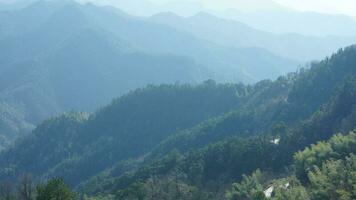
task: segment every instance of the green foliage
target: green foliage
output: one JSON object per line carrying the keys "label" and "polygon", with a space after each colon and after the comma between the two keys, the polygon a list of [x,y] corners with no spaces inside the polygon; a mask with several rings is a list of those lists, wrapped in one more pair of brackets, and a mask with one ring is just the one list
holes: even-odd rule
{"label": "green foliage", "polygon": [[[259,169],[250,176],[248,176],[244,175],[241,182],[239,183],[233,183],[231,191],[227,192],[226,197],[227,199],[232,200],[237,200],[242,199],[240,200],[255,199],[265,199],[264,192],[263,194],[264,187],[265,181],[266,183],[265,177]],[[261,198],[261,194],[263,195]]]}
{"label": "green foliage", "polygon": [[123,200],[153,200],[157,199],[178,200],[213,200],[213,196],[210,192],[206,191],[200,191],[195,187],[187,184],[178,179],[179,174],[173,174],[165,178],[153,177],[150,178],[144,182],[136,183],[132,185],[125,189],[121,190],[117,192],[116,199]]}
{"label": "green foliage", "polygon": [[[14,133],[19,134],[16,129],[22,129],[24,125],[30,125],[29,131],[45,119],[56,114],[72,109],[90,111],[109,102],[112,98],[124,94],[133,89],[152,84],[171,83],[178,82],[195,84],[209,78],[213,78],[219,81],[254,81],[277,76],[289,66],[295,66],[295,62],[272,54],[264,49],[254,48],[237,48],[233,50],[219,45],[213,45],[206,41],[185,33],[161,25],[130,17],[124,13],[101,7],[81,5],[71,1],[38,1],[25,9],[17,9],[10,12],[1,12],[0,18],[0,48],[2,53],[0,57],[0,101],[14,103],[14,108],[20,108],[25,119],[15,120],[6,125],[15,129]],[[13,118],[18,118],[17,113],[11,113]],[[110,23],[112,20],[120,23]],[[9,133],[0,133],[7,136]],[[12,142],[15,138],[9,138]]]}
{"label": "green foliage", "polygon": [[341,159],[347,156],[351,153],[356,153],[356,133],[351,132],[349,135],[345,136],[339,134],[334,136],[327,142],[320,142],[302,151],[296,153],[294,157],[294,163],[296,170],[296,174],[301,180],[306,181],[308,173],[316,167],[321,167],[323,163],[327,160],[332,159],[337,159],[335,160]]}
{"label": "green foliage", "polygon": [[0,155],[0,165],[4,166],[0,170],[0,176],[7,177],[17,173],[28,172],[38,176],[48,173],[61,177],[71,185],[76,185],[83,181],[123,160],[135,158],[147,153],[163,140],[178,131],[192,126],[211,117],[219,115],[236,107],[242,102],[247,93],[243,85],[223,84],[217,84],[212,80],[196,86],[182,85],[171,85],[151,86],[133,91],[126,95],[113,101],[111,105],[103,108],[91,116],[81,113],[69,113],[46,121],[35,129],[32,135],[21,140],[12,148]]}
{"label": "green foliage", "polygon": [[348,200],[355,199],[356,195],[355,189],[356,181],[356,156],[352,153],[356,152],[355,146],[356,134],[352,132],[348,135],[336,135],[326,142],[320,142],[316,145],[312,145],[304,150],[296,153],[294,157],[294,164],[296,168],[296,175],[307,174],[308,183],[304,181],[304,186],[294,175],[288,178],[274,180],[261,172],[257,171],[250,176],[243,176],[241,182],[233,184],[231,190],[227,192],[227,199],[256,199],[255,194],[265,191],[269,188],[273,188],[270,199],[275,200],[305,200],[309,199],[313,200],[336,199]]}
{"label": "green foliage", "polygon": [[[234,179],[240,179],[241,175],[250,173],[255,169],[260,168],[264,170],[271,170],[278,173],[286,166],[292,163],[294,153],[308,145],[322,139],[327,138],[333,133],[334,127],[340,127],[343,120],[338,120],[334,121],[330,119],[349,117],[350,112],[344,112],[345,108],[336,105],[344,105],[351,108],[354,104],[339,104],[340,98],[333,98],[321,112],[317,112],[313,115],[300,126],[300,124],[295,128],[291,129],[285,127],[286,125],[282,123],[277,123],[272,130],[271,136],[261,136],[244,139],[238,137],[206,146],[205,148],[188,151],[185,155],[183,159],[175,165],[181,168],[188,178],[189,182],[201,188],[217,188],[224,187],[222,183],[227,183]],[[351,141],[343,136],[335,136],[332,143],[334,148],[340,153],[335,155],[341,157],[350,152],[354,151],[355,146],[352,138],[354,134],[350,134]],[[107,188],[116,189],[122,189],[139,180],[145,179],[152,171],[148,170],[143,173],[136,173],[128,179],[124,176],[116,181]],[[193,138],[194,143],[187,142],[188,146],[181,146],[188,149],[195,144],[199,147],[202,142],[215,141],[209,137],[204,138],[206,130],[212,130],[216,127],[214,120],[206,129],[202,129],[198,128],[197,130],[203,130],[201,134],[184,135]],[[298,176],[304,182],[307,180],[301,176],[306,174],[304,164],[297,164],[296,167]],[[318,147],[322,153],[318,156],[328,157],[328,143]],[[224,131],[231,131],[231,129],[221,129],[221,132],[216,132],[212,135],[217,135]],[[342,89],[338,94],[351,92],[347,89]],[[168,174],[167,171],[158,171],[163,176]],[[317,161],[323,163],[312,156],[311,162]],[[274,143],[276,136],[279,137],[279,143]],[[223,122],[228,122],[223,117]],[[168,169],[173,169],[176,167],[169,167]],[[355,85],[352,81],[351,85]],[[127,185],[127,180],[130,180]]]}
{"label": "green foliage", "polygon": [[333,199],[344,200],[351,200],[356,198],[356,156],[353,154],[345,160],[329,160],[323,163],[321,167],[316,166],[313,170],[309,172],[308,176],[310,181],[310,192],[313,200]]}
{"label": "green foliage", "polygon": [[[88,118],[88,114],[84,113],[65,113],[64,115],[47,120],[35,129],[32,135],[18,141],[17,145],[21,146],[21,148],[12,148],[2,154],[2,164],[4,160],[11,160],[16,161],[16,165],[14,165],[10,168],[2,168],[1,171],[2,175],[6,174],[30,172],[36,176],[43,171],[45,167],[56,165],[61,159],[71,156],[71,152],[79,146],[74,146],[71,140],[76,141],[79,137],[78,132],[82,127]],[[55,159],[48,159],[49,155]],[[27,170],[28,167],[32,167],[31,170]],[[42,151],[42,155],[38,153]],[[21,157],[23,159],[16,159]]]}
{"label": "green foliage", "polygon": [[273,194],[272,200],[309,200],[310,198],[306,188],[302,185],[296,177],[293,176],[288,178],[275,181],[273,181],[273,184],[277,186],[274,191]]}
{"label": "green foliage", "polygon": [[78,199],[76,194],[66,185],[62,179],[56,178],[50,179],[47,183],[43,184],[36,184],[31,175],[25,175],[19,180],[18,184],[10,181],[6,181],[0,180],[0,199],[3,200],[73,200]]}
{"label": "green foliage", "polygon": [[[232,189],[226,193],[226,198],[229,200],[264,200],[268,199],[275,200],[309,200],[309,195],[306,190],[301,184],[296,177],[290,177],[282,179],[272,180],[265,174],[258,170],[250,176],[244,176],[241,182],[232,184]],[[267,196],[267,191],[272,188],[270,195],[272,196]]]}
{"label": "green foliage", "polygon": [[[329,142],[320,142],[296,154],[294,153],[316,142],[328,139],[335,133],[349,131],[356,124],[356,87],[354,63],[355,47],[350,47],[306,70],[280,78],[275,81],[263,81],[252,86],[225,84],[216,84],[213,80],[197,86],[181,85],[171,85],[151,86],[136,90],[115,100],[108,106],[89,116],[79,113],[72,113],[48,120],[36,128],[32,135],[21,140],[12,148],[0,155],[0,178],[12,178],[24,171],[32,172],[36,177],[61,176],[73,187],[100,173],[88,186],[86,192],[97,197],[129,199],[222,199],[226,190],[232,183],[240,180],[226,196],[230,198],[262,199],[266,188],[274,186],[273,199],[311,199],[319,196],[305,189],[315,180],[322,179],[330,172],[321,168],[329,160],[342,160],[351,153],[355,153],[355,134],[334,136]],[[258,169],[269,173],[278,178],[282,177],[282,172],[294,163],[296,173],[289,171],[283,175],[291,178],[272,180],[258,171],[250,177],[244,176]],[[350,198],[349,189],[341,188],[338,193],[340,198]]]}
{"label": "green foliage", "polygon": [[76,198],[76,194],[70,190],[70,188],[66,185],[62,179],[55,178],[50,180],[45,184],[43,185],[39,185],[37,188],[37,195],[36,200],[73,200]]}
{"label": "green foliage", "polygon": [[16,196],[14,192],[16,192],[13,190],[15,190],[12,185],[11,182],[6,181],[2,181],[1,183],[0,181],[0,199],[3,200],[13,200],[17,197]]}

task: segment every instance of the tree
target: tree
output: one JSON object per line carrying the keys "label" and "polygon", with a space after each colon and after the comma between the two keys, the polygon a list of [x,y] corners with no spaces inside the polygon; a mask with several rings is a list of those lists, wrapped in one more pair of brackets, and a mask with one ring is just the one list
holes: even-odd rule
{"label": "tree", "polygon": [[239,183],[234,183],[231,191],[227,192],[226,197],[227,199],[232,200],[243,200],[258,199],[262,199],[265,197],[263,191],[264,188],[263,185],[265,181],[265,175],[259,170],[258,170],[251,175],[252,176],[248,176],[244,175],[242,181]]}
{"label": "tree", "polygon": [[54,178],[43,185],[39,185],[37,188],[37,200],[71,200],[75,199],[76,195],[74,192],[72,192],[70,188],[65,184],[63,180],[58,178]]}
{"label": "tree", "polygon": [[356,155],[352,155],[345,160],[330,160],[323,163],[322,167],[316,167],[313,171],[309,172],[310,188],[312,197],[313,200],[334,199],[345,200],[349,200],[356,199],[356,192],[355,188],[356,184]]}
{"label": "tree", "polygon": [[282,179],[273,181],[274,185],[276,185],[273,196],[274,197],[270,200],[309,200],[310,198],[305,188],[295,176],[294,176]]}
{"label": "tree", "polygon": [[267,200],[266,196],[265,196],[264,192],[260,191],[257,192],[256,192],[252,195],[252,199],[255,200]]}
{"label": "tree", "polygon": [[3,200],[12,200],[14,199],[13,186],[10,182],[4,182],[0,183],[0,199]]}
{"label": "tree", "polygon": [[35,187],[33,182],[32,179],[31,175],[27,174],[24,174],[20,180],[19,185],[18,191],[19,189],[19,195],[22,200],[32,200],[34,196],[34,189]]}

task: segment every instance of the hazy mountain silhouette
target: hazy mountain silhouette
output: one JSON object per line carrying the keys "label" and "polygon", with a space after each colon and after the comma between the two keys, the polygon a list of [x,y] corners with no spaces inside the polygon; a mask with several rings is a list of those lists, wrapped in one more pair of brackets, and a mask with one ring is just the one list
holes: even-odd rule
{"label": "hazy mountain silhouette", "polygon": [[[202,12],[191,17],[185,18],[179,16],[172,13],[163,13],[152,16],[150,20],[158,23],[167,25],[193,34],[198,37],[217,43],[217,44],[228,45],[236,47],[257,47],[264,48],[278,55],[295,60],[306,61],[325,58],[324,57],[331,53],[336,49],[343,47],[356,42],[356,37],[343,37],[331,36],[327,37],[305,36],[294,33],[288,34],[274,34],[258,30],[250,27],[243,23],[233,20],[226,20],[207,13]],[[269,23],[278,26],[278,22],[274,23]]]}
{"label": "hazy mountain silhouette", "polygon": [[[256,48],[233,48],[215,44],[167,26],[149,22],[140,18],[134,17],[112,7],[98,7],[91,4],[80,5],[73,1],[39,1],[23,9],[0,12],[0,47],[2,53],[0,57],[0,80],[2,84],[0,88],[0,99],[7,107],[16,108],[17,114],[11,118],[14,123],[21,121],[18,125],[29,129],[46,118],[63,111],[74,110],[90,111],[133,89],[151,84],[173,83],[177,82],[194,84],[210,78],[220,81],[240,81],[251,82],[266,78],[274,78],[284,73],[283,67],[290,67],[297,66],[295,62],[282,58],[262,49]],[[6,131],[16,135],[24,129],[11,125],[13,131]]]}
{"label": "hazy mountain silhouette", "polygon": [[214,12],[219,16],[239,21],[247,24],[255,28],[266,31],[279,34],[288,33],[297,33],[305,35],[324,36],[336,35],[337,36],[356,36],[356,21],[352,18],[345,15],[329,14],[313,12],[303,12],[291,10],[268,11],[248,12],[243,12],[232,9],[223,12]]}

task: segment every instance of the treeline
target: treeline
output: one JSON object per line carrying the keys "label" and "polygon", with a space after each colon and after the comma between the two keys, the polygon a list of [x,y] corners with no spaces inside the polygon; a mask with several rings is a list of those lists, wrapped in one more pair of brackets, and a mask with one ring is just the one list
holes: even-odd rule
{"label": "treeline", "polygon": [[36,184],[34,180],[31,175],[23,175],[17,183],[18,184],[12,184],[14,183],[4,181],[0,181],[0,199],[3,200],[72,200],[77,199],[80,197],[74,192],[65,184],[63,180],[58,178],[54,178],[49,180],[45,183],[41,184]]}
{"label": "treeline", "polygon": [[[261,199],[266,198],[293,199],[296,195],[308,199],[354,199],[349,183],[354,179],[341,180],[346,182],[338,194],[321,192],[317,194],[313,193],[326,187],[320,179],[327,177],[328,170],[332,165],[340,171],[344,170],[347,177],[352,177],[352,166],[354,149],[353,136],[336,136],[324,145],[320,143],[302,152],[298,152],[313,144],[330,139],[336,133],[346,134],[356,127],[356,47],[348,47],[322,62],[312,64],[311,69],[304,69],[280,78],[275,81],[265,81],[249,86],[238,84],[218,84],[211,80],[197,86],[181,85],[171,85],[151,86],[136,90],[115,100],[108,106],[91,115],[83,113],[69,113],[48,120],[41,125],[29,136],[19,141],[11,148],[0,155],[0,178],[13,178],[24,172],[32,173],[36,178],[61,177],[78,192],[96,199],[116,199],[131,200],[162,199],[171,200],[244,199]],[[318,153],[317,148],[333,150]],[[341,165],[350,167],[342,169]]]}
{"label": "treeline", "polygon": [[[327,140],[337,132],[347,133],[356,127],[355,97],[356,91],[356,82],[354,76],[354,65],[344,56],[354,52],[354,48],[349,48],[320,63],[314,65],[311,69],[306,71],[302,70],[299,74],[283,77],[275,82],[266,82],[259,86],[260,90],[254,90],[253,98],[235,111],[207,121],[193,128],[182,131],[170,137],[159,145],[152,153],[145,157],[145,161],[128,173],[122,174],[124,166],[120,164],[105,173],[93,178],[81,188],[84,192],[94,194],[116,194],[122,199],[129,199],[142,198],[151,199],[158,196],[164,199],[226,199],[226,191],[232,182],[243,179],[243,174],[250,174],[259,169],[270,176],[269,180],[274,177],[282,177],[286,174],[290,175],[294,185],[304,190],[307,175],[295,177],[300,171],[293,172],[296,160],[292,156],[300,150],[319,141]],[[321,91],[313,87],[313,85],[320,85]],[[303,100],[297,94],[307,95]],[[274,91],[277,95],[267,98]],[[319,94],[310,98],[314,91]],[[130,164],[127,165],[136,167],[138,163]],[[329,87],[323,87],[323,81]],[[135,196],[140,193],[140,198]],[[335,71],[334,75],[329,71]],[[325,76],[329,76],[329,80]]]}
{"label": "treeline", "polygon": [[320,142],[305,149],[305,150],[298,152],[294,155],[294,161],[292,166],[293,170],[286,178],[272,179],[273,175],[258,170],[250,176],[244,176],[241,182],[233,184],[232,188],[226,195],[227,199],[233,200],[244,199],[251,199],[256,200],[260,199],[285,200],[322,200],[326,199],[349,200],[356,199],[356,192],[355,188],[356,180],[356,133],[352,132],[348,135],[344,136],[339,134],[333,137],[327,142]]}
{"label": "treeline", "polygon": [[[176,152],[169,155],[160,162],[140,170],[135,175],[137,180],[128,186],[124,186],[123,189],[112,189],[108,194],[115,195],[110,198],[125,200],[152,200],[156,199],[187,200],[202,200],[217,199],[238,200],[242,199],[251,200],[313,200],[334,199],[351,200],[356,198],[355,186],[356,178],[356,133],[352,132],[347,135],[336,134],[328,142],[320,142],[294,154],[293,162],[284,170],[277,173],[269,168],[258,169],[249,176],[243,175],[238,183],[228,184],[231,180],[236,179],[232,176],[235,172],[229,169],[247,166],[247,170],[253,169],[250,162],[261,159],[265,160],[274,158],[250,157],[247,153],[245,158],[247,162],[229,163],[221,157],[210,157],[210,162],[196,161],[203,157],[197,156],[188,159]],[[224,144],[217,148],[212,147],[207,155],[217,155],[229,157],[246,153],[238,151],[248,146],[242,142],[233,146]],[[219,178],[213,177],[216,171],[225,172],[224,176]],[[115,183],[128,181],[133,178],[130,174]],[[256,144],[253,148],[258,151],[260,146]],[[236,152],[232,156],[232,151]],[[276,152],[271,152],[271,156]]]}
{"label": "treeline", "polygon": [[20,140],[11,148],[0,155],[0,178],[15,177],[25,172],[36,176],[49,175],[63,178],[70,186],[75,186],[120,161],[138,157],[149,152],[154,147],[167,137],[181,129],[185,129],[212,117],[217,116],[237,107],[242,103],[249,92],[244,85],[236,84],[218,84],[213,81],[207,81],[202,84],[194,86],[177,84],[173,85],[148,86],[142,89],[138,89],[115,100],[109,105],[90,115],[83,113],[68,113],[46,120],[34,130],[32,134]]}

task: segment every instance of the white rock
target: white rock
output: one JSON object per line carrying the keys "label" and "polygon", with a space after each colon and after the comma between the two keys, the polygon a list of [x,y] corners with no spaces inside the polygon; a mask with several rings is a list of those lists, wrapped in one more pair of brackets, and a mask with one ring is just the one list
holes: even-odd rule
{"label": "white rock", "polygon": [[264,194],[266,198],[271,198],[272,196],[272,194],[274,190],[274,186],[272,186],[270,187],[264,191]]}
{"label": "white rock", "polygon": [[280,141],[280,138],[275,138],[277,139],[271,140],[271,143],[278,145],[279,145]]}

